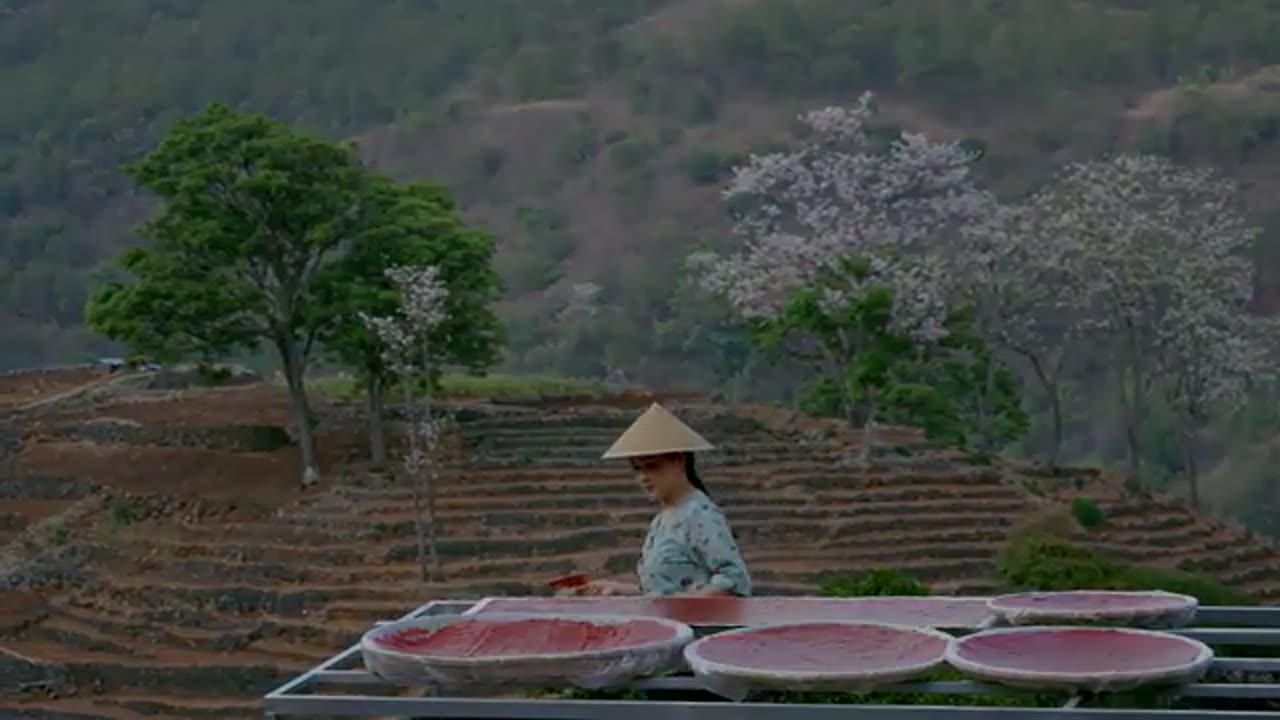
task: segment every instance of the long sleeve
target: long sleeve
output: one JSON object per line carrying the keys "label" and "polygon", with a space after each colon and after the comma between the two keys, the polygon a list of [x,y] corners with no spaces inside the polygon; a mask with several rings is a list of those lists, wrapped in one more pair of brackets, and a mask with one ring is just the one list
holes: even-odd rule
{"label": "long sleeve", "polygon": [[707,584],[740,596],[749,596],[751,592],[751,581],[745,564],[725,516],[719,508],[709,502],[698,507],[697,512],[692,514],[687,525],[689,549],[694,558],[704,566],[708,576]]}

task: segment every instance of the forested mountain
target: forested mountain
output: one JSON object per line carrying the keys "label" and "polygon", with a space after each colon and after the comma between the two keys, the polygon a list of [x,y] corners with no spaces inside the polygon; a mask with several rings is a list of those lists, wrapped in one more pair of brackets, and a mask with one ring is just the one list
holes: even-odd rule
{"label": "forested mountain", "polygon": [[[1256,250],[1259,309],[1280,306],[1280,253],[1274,220],[1280,183],[1280,83],[1269,67],[1280,62],[1280,1],[1270,0],[336,0],[230,3],[207,0],[5,0],[0,12],[0,368],[72,361],[115,350],[82,328],[83,303],[148,207],[120,169],[146,151],[173,122],[216,99],[359,145],[368,161],[401,178],[435,178],[450,184],[470,218],[496,232],[506,290],[507,366],[777,397],[795,390],[787,369],[754,354],[720,307],[684,287],[683,259],[692,249],[720,244],[729,225],[720,189],[729,169],[747,154],[796,142],[796,112],[877,91],[885,133],[910,128],[981,150],[980,174],[1006,198],[1025,194],[1067,161],[1128,149],[1163,154],[1185,164],[1214,164],[1242,184],[1253,219],[1268,228]],[[1248,483],[1219,490],[1223,503],[1240,505],[1271,481],[1269,441],[1252,435],[1274,419],[1265,403],[1220,432],[1206,461]],[[1089,373],[1104,372],[1106,358],[1090,358],[1072,405],[1070,456],[1103,460],[1119,453],[1106,400],[1089,396]],[[1177,476],[1185,459],[1156,413],[1147,445],[1158,483]]]}

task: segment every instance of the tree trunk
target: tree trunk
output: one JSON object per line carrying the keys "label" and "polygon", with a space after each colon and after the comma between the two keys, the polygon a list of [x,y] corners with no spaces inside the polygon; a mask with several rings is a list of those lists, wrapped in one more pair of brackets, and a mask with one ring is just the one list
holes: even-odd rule
{"label": "tree trunk", "polygon": [[430,467],[431,468],[426,490],[426,496],[428,528],[428,542],[431,576],[434,581],[438,582],[442,580],[441,562],[438,550],[438,541],[436,507],[436,483],[438,479],[438,471],[441,465],[436,459],[439,448],[437,443],[437,447],[433,449]]}
{"label": "tree trunk", "polygon": [[1128,442],[1128,479],[1133,489],[1139,489],[1141,478],[1141,445],[1140,432],[1145,413],[1145,375],[1143,371],[1142,359],[1135,330],[1129,322],[1129,338],[1130,350],[1129,363],[1132,374],[1132,383],[1129,389],[1129,396],[1125,398],[1126,410],[1126,438]]}
{"label": "tree trunk", "polygon": [[1056,382],[1046,388],[1049,394],[1051,407],[1052,435],[1049,459],[1050,470],[1056,474],[1059,468],[1061,448],[1064,432],[1060,390]]}
{"label": "tree trunk", "polygon": [[992,431],[993,423],[991,416],[992,399],[994,395],[996,372],[996,367],[993,356],[986,352],[985,363],[985,375],[983,388],[978,397],[978,451],[985,456],[992,452],[994,440]]}
{"label": "tree trunk", "polygon": [[366,385],[368,425],[371,459],[375,466],[381,468],[385,467],[387,462],[387,453],[384,424],[385,417],[384,404],[384,377],[378,373],[368,373],[366,380]]}
{"label": "tree trunk", "polygon": [[438,457],[440,446],[439,428],[434,426],[432,395],[434,390],[431,360],[428,342],[424,333],[421,349],[422,355],[422,365],[427,384],[422,403],[424,424],[434,427],[430,438],[430,446],[426,448],[426,464],[425,468],[427,505],[426,512],[426,522],[428,530],[427,542],[429,550],[431,577],[438,581],[440,568],[436,528],[435,497],[436,470],[439,466]]}
{"label": "tree trunk", "polygon": [[429,582],[425,543],[425,531],[423,519],[423,499],[422,486],[423,462],[426,454],[421,442],[421,420],[418,412],[414,409],[413,397],[410,383],[404,378],[403,385],[404,404],[410,413],[409,448],[408,460],[405,464],[405,469],[409,475],[414,513],[416,547],[421,579],[424,583]]}
{"label": "tree trunk", "polygon": [[302,463],[301,485],[307,488],[319,481],[319,465],[312,420],[304,381],[305,361],[296,341],[291,337],[277,339],[277,349],[281,358],[287,387],[290,411],[298,432],[298,441]]}
{"label": "tree trunk", "polygon": [[1052,436],[1048,462],[1050,470],[1056,475],[1059,468],[1061,449],[1064,431],[1064,427],[1060,386],[1058,378],[1061,367],[1061,361],[1055,363],[1055,370],[1051,373],[1046,368],[1044,362],[1032,352],[1025,350],[1018,350],[1026,358],[1042,388],[1048,395],[1051,407]]}
{"label": "tree trunk", "polygon": [[871,462],[871,454],[874,441],[874,427],[878,406],[875,388],[867,387],[866,392],[867,397],[866,408],[866,415],[863,427],[863,434],[860,460],[863,470],[869,470]]}
{"label": "tree trunk", "polygon": [[1140,488],[1140,477],[1141,467],[1140,454],[1140,440],[1138,436],[1138,428],[1131,418],[1126,424],[1125,431],[1128,449],[1127,454],[1127,483],[1130,490],[1136,490]]}
{"label": "tree trunk", "polygon": [[1190,500],[1193,510],[1200,511],[1200,497],[1198,481],[1198,466],[1196,454],[1195,432],[1185,432],[1183,446],[1185,463],[1187,470]]}

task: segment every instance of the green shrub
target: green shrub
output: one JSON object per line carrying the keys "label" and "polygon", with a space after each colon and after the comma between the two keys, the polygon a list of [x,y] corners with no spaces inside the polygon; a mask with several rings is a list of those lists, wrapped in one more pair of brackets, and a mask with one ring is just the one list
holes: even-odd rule
{"label": "green shrub", "polygon": [[197,379],[200,384],[204,386],[211,386],[216,387],[224,384],[231,379],[232,375],[230,368],[222,365],[216,365],[205,363],[199,363],[196,368]]}
{"label": "green shrub", "polygon": [[698,148],[685,157],[681,164],[682,169],[688,179],[695,185],[709,185],[717,182],[726,168],[725,157],[720,151],[710,148]]}
{"label": "green shrub", "polygon": [[1097,553],[1054,537],[1025,536],[1014,539],[998,559],[998,569],[1002,579],[1011,586],[1019,589],[1038,590],[1106,589],[1116,582],[1117,568]]}
{"label": "green shrub", "polygon": [[1257,602],[1246,594],[1228,587],[1211,578],[1177,570],[1136,566],[1110,561],[1093,551],[1054,537],[1023,535],[1012,540],[999,559],[999,569],[1002,579],[1012,587],[1027,590],[1161,590],[1194,596],[1204,605],[1253,605]]}
{"label": "green shrub", "polygon": [[558,280],[561,274],[561,269],[555,261],[543,255],[527,251],[516,251],[511,253],[499,255],[495,261],[495,266],[510,292],[520,294],[545,289]]}
{"label": "green shrub", "polygon": [[566,217],[558,211],[550,208],[527,206],[519,206],[516,211],[517,217],[526,232],[529,241],[527,245],[528,249],[547,258],[554,263],[559,263],[573,254],[577,246],[577,240],[570,228]]}
{"label": "green shrub", "polygon": [[575,167],[583,165],[594,157],[599,150],[600,143],[598,130],[589,120],[582,120],[562,138],[557,148],[557,156],[561,163],[571,167]]}
{"label": "green shrub", "polygon": [[1102,525],[1106,519],[1105,513],[1093,499],[1081,496],[1073,498],[1071,505],[1071,514],[1082,528],[1091,529]]}
{"label": "green shrub", "polygon": [[823,584],[819,591],[819,595],[825,597],[903,596],[926,596],[931,593],[927,585],[892,568],[874,570],[858,578],[832,580]]}
{"label": "green shrub", "polygon": [[489,179],[497,175],[505,165],[506,159],[506,152],[504,148],[497,146],[486,146],[476,153],[475,162],[482,177]]}
{"label": "green shrub", "polygon": [[682,128],[674,126],[664,126],[658,130],[657,137],[658,143],[663,146],[670,146],[680,141],[684,136],[684,132]]}
{"label": "green shrub", "polygon": [[643,167],[649,163],[655,151],[653,143],[641,138],[630,138],[619,142],[610,148],[610,155],[615,167],[622,171],[631,171]]}
{"label": "green shrub", "polygon": [[718,116],[718,106],[717,99],[708,93],[699,91],[690,101],[687,112],[688,121],[693,124],[704,124],[714,122]]}

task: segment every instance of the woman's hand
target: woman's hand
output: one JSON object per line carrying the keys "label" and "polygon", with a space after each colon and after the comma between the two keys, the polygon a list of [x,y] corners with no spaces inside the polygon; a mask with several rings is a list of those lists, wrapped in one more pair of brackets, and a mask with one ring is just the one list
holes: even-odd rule
{"label": "woman's hand", "polygon": [[635,594],[636,589],[629,584],[616,581],[604,580],[590,582],[576,591],[575,595],[595,597],[628,595]]}

